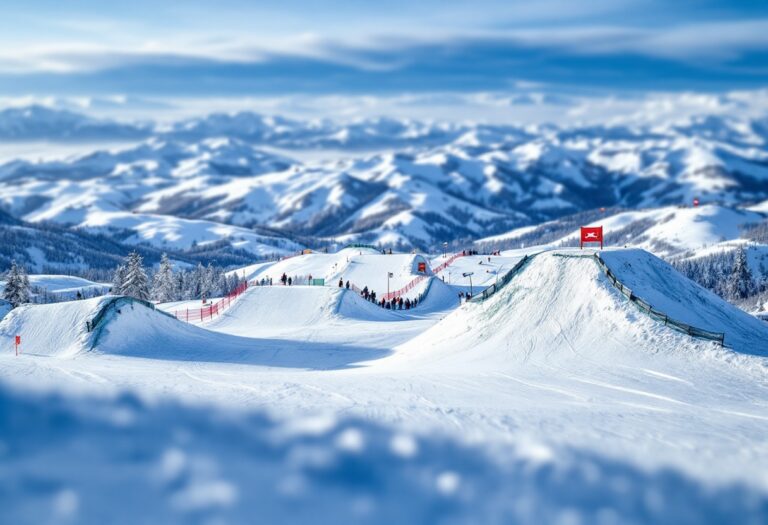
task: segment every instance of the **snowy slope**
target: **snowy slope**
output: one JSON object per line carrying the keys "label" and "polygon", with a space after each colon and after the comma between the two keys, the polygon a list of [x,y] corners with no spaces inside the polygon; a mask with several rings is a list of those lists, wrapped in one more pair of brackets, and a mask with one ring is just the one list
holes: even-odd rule
{"label": "snowy slope", "polygon": [[263,235],[249,229],[210,221],[186,219],[165,215],[159,215],[115,211],[113,212],[92,212],[78,225],[89,231],[96,233],[108,233],[112,230],[133,232],[122,241],[128,244],[146,243],[158,248],[183,251],[195,247],[203,247],[209,244],[219,242],[227,242],[234,248],[245,251],[257,256],[281,255],[301,250],[302,246],[283,237]]}
{"label": "snowy slope", "polygon": [[[79,291],[85,297],[104,294],[109,291],[111,285],[106,283],[97,283],[83,278],[66,275],[36,274],[32,274],[28,276],[31,287],[44,290],[48,293],[64,299],[74,299]],[[5,288],[5,281],[0,281],[0,292]]]}
{"label": "snowy slope", "polygon": [[725,344],[741,352],[768,356],[768,325],[727,302],[711,292],[684,278],[669,265],[643,250],[631,250],[612,250],[601,252],[602,258],[615,275],[638,296],[665,313],[672,318],[693,326],[716,332],[725,332]]}
{"label": "snowy slope", "polygon": [[[277,287],[254,289],[241,298],[238,318],[222,316],[215,331],[189,326],[146,308],[126,309],[107,324],[96,352],[78,353],[76,359],[56,359],[30,354],[15,359],[6,343],[11,339],[6,320],[1,325],[0,379],[19,388],[111,395],[123,388],[154,400],[172,395],[189,405],[265,410],[290,426],[309,416],[364,417],[399,433],[416,434],[420,444],[437,437],[479,443],[501,465],[519,454],[525,464],[513,493],[505,493],[504,501],[521,496],[520,486],[529,486],[531,498],[545,497],[554,486],[527,483],[549,473],[570,511],[589,520],[595,508],[576,489],[586,485],[590,494],[607,492],[623,502],[635,492],[658,491],[660,495],[635,501],[630,516],[642,505],[656,506],[670,493],[676,496],[663,506],[666,517],[688,482],[692,494],[707,494],[706,502],[727,505],[729,517],[756,507],[735,498],[734,494],[765,494],[768,383],[765,357],[690,338],[643,315],[610,285],[595,262],[587,258],[564,258],[548,252],[538,256],[500,292],[484,303],[456,305],[454,288],[433,279],[424,307],[434,297],[446,300],[446,309],[422,316],[364,309],[355,295],[332,287]],[[632,268],[655,263],[627,252]],[[459,487],[474,479],[458,462]],[[629,492],[615,492],[618,477],[630,484]],[[330,299],[343,298],[335,315]],[[653,282],[652,289],[668,289],[667,282]],[[757,332],[754,344],[764,341],[764,332]],[[223,442],[232,439],[232,432],[223,430]],[[50,316],[38,315],[38,321],[50,324]],[[579,476],[562,478],[572,467]],[[218,453],[234,449],[230,446],[215,448]],[[715,524],[728,519],[712,514]],[[246,482],[238,488],[250,493]]]}
{"label": "snowy slope", "polygon": [[53,109],[38,105],[33,106],[3,109],[0,113],[0,139],[7,141],[35,140],[50,141],[111,141],[137,139],[146,137],[152,132],[152,128],[147,125],[120,123],[112,121],[96,119],[77,113],[69,111]]}
{"label": "snowy slope", "polygon": [[[469,289],[470,282],[468,277],[463,277],[464,273],[472,272],[472,284],[478,289],[482,289],[496,282],[497,278],[500,278],[518,262],[522,255],[505,255],[499,256],[478,255],[464,256],[457,259],[438,275],[448,283],[454,285],[462,285]],[[445,259],[442,255],[432,259],[431,263],[433,268],[439,266]]]}
{"label": "snowy slope", "polygon": [[[423,362],[426,367],[445,360],[452,366],[497,367],[502,370],[529,359],[571,359],[575,354],[613,362],[627,354],[690,353],[712,354],[716,351],[713,343],[702,342],[675,332],[641,313],[612,286],[594,261],[577,251],[549,252],[539,255],[499,293],[483,303],[467,305],[403,347],[403,352],[391,359],[409,359],[409,366]],[[668,309],[671,317],[679,316],[705,329],[724,330],[729,344],[739,353],[768,355],[768,327],[757,320],[690,282],[663,263],[642,251],[633,250],[604,252],[607,262],[630,287],[635,284],[639,295],[661,310]],[[469,346],[477,349],[469,359],[464,352]]]}
{"label": "snowy slope", "polygon": [[[419,262],[424,262],[429,273],[429,262],[423,255],[401,254],[384,255],[377,251],[367,248],[347,248],[335,253],[313,253],[287,258],[273,264],[257,266],[249,274],[251,279],[272,278],[277,285],[283,273],[303,283],[310,275],[315,279],[326,279],[326,285],[337,285],[339,279],[362,288],[367,286],[381,296],[387,289],[388,273],[393,273],[393,277],[389,279],[390,290],[395,291],[407,285],[410,281],[419,276],[418,269]],[[413,291],[414,295],[424,288],[425,283]]]}
{"label": "snowy slope", "polygon": [[295,334],[297,330],[312,328],[318,329],[332,325],[338,330],[345,330],[345,324],[356,320],[379,321],[390,321],[403,318],[396,313],[385,310],[364,300],[351,291],[332,287],[310,286],[267,286],[251,288],[229,309],[221,316],[205,324],[205,329],[231,334],[252,337],[263,337]]}
{"label": "snowy slope", "polygon": [[[207,220],[248,227],[256,225],[287,232],[362,241],[411,244],[423,247],[466,237],[480,238],[584,210],[611,207],[643,208],[687,204],[696,196],[706,203],[734,204],[766,200],[768,176],[765,127],[761,120],[713,118],[644,126],[528,127],[406,122],[383,119],[356,123],[306,122],[256,115],[217,115],[156,130],[152,138],[136,147],[39,162],[16,160],[0,166],[1,206],[28,220],[78,224],[98,220],[100,213],[137,212]],[[349,147],[331,159],[299,161],[255,147]],[[367,141],[390,149],[386,152],[362,155],[351,150]],[[718,232],[693,232],[697,239]]]}
{"label": "snowy slope", "polygon": [[15,309],[0,322],[0,347],[3,352],[13,352],[13,338],[17,335],[21,336],[22,350],[25,354],[59,357],[72,357],[88,349],[92,341],[92,334],[87,331],[86,322],[91,320],[96,314],[112,297],[107,296],[84,300],[42,305],[23,305]]}
{"label": "snowy slope", "polygon": [[[742,227],[764,221],[767,215],[753,210],[730,206],[712,204],[695,207],[683,207],[673,206],[620,212],[597,220],[585,222],[583,226],[603,226],[607,245],[629,245],[648,250],[660,256],[679,256],[687,252],[695,252],[725,241],[739,239],[742,233]],[[513,241],[521,236],[530,234],[538,229],[543,233],[552,227],[552,223],[531,227],[525,227],[513,230],[504,234],[485,238],[476,242],[493,244],[508,241]],[[578,244],[579,231],[575,230],[549,243],[550,246],[569,245]]]}

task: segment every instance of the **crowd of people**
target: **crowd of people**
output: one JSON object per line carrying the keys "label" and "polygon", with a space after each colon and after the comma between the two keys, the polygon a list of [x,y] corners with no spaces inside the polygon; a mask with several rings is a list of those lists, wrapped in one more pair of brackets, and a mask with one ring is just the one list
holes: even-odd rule
{"label": "crowd of people", "polygon": [[[377,295],[375,291],[369,289],[366,285],[359,293],[362,298],[387,310],[409,310],[416,307],[419,303],[421,295],[417,298],[412,299],[408,298],[397,297],[387,300],[383,298],[377,300]],[[341,288],[351,289],[351,284],[347,279],[346,283],[341,277],[338,284],[340,289]]]}

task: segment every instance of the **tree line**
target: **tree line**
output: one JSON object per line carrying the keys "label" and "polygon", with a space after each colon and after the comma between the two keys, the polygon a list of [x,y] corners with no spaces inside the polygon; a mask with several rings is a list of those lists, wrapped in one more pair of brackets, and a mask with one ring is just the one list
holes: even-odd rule
{"label": "tree line", "polygon": [[[174,269],[173,264],[167,254],[162,254],[158,268],[154,271],[144,265],[144,259],[139,252],[133,251],[113,270],[110,293],[114,295],[124,295],[147,301],[167,302],[208,298],[226,295],[239,286],[243,280],[234,272],[228,273],[222,268],[209,263],[206,267],[201,263],[191,269]],[[24,266],[12,260],[11,269],[7,272],[3,298],[15,307],[31,302],[33,292],[36,296],[36,302],[55,302],[62,299],[55,294],[42,293],[42,289],[31,286]],[[78,293],[77,298],[86,298],[86,294]]]}
{"label": "tree line", "polygon": [[150,276],[148,269],[144,267],[142,256],[137,252],[132,252],[114,271],[112,281],[112,293],[116,295],[124,295],[147,301],[167,302],[184,300],[203,299],[226,295],[239,286],[243,280],[234,272],[227,273],[221,268],[209,263],[206,267],[200,262],[193,270],[174,270],[173,265],[167,254],[162,255],[158,269]]}
{"label": "tree line", "polygon": [[758,275],[754,275],[748,264],[747,251],[741,245],[736,251],[724,251],[692,259],[685,259],[672,262],[673,266],[685,276],[730,302],[749,307],[758,306],[768,301],[768,271],[762,263],[758,269]]}

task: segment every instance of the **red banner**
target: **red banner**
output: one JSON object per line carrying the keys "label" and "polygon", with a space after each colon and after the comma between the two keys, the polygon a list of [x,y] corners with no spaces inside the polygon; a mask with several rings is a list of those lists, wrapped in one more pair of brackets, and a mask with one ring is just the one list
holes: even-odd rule
{"label": "red banner", "polygon": [[602,225],[597,227],[581,227],[580,244],[581,249],[585,243],[599,242],[602,250],[603,246],[603,229]]}

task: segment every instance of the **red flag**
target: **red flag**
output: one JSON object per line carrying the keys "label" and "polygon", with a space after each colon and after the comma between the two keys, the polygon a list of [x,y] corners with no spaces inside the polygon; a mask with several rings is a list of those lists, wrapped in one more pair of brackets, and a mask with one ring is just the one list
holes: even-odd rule
{"label": "red flag", "polygon": [[603,229],[602,225],[597,227],[581,227],[580,246],[583,248],[584,243],[595,242],[600,242],[601,248],[602,250],[603,246]]}

